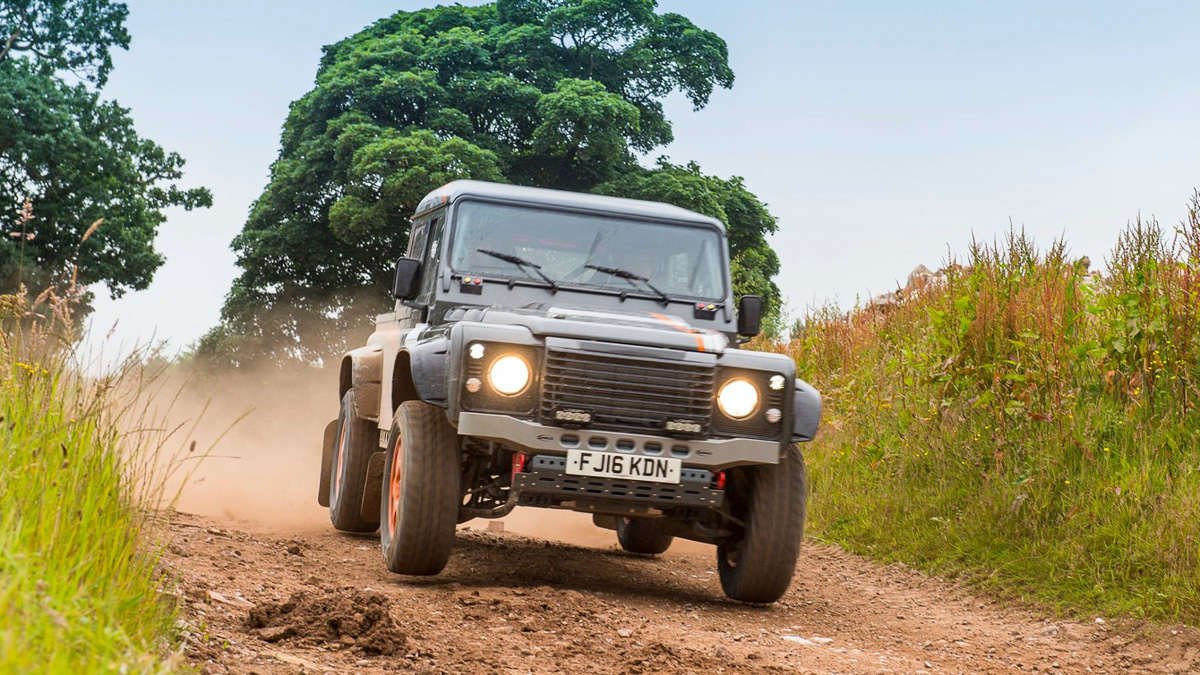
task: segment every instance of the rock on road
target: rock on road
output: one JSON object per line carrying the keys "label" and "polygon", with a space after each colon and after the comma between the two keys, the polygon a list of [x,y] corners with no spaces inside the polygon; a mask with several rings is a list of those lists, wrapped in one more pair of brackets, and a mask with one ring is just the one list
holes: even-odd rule
{"label": "rock on road", "polygon": [[765,607],[742,605],[722,596],[712,556],[668,554],[658,558],[639,557],[611,548],[585,548],[510,534],[461,531],[450,566],[437,578],[407,578],[387,573],[375,539],[334,533],[286,536],[213,519],[178,513],[171,522],[172,542],[163,564],[179,581],[186,641],[185,656],[203,672],[270,675],[286,673],[714,673],[1200,673],[1200,631],[1179,627],[1057,619],[975,595],[956,586],[898,566],[881,566],[833,547],[806,543],[792,588],[778,604]]}

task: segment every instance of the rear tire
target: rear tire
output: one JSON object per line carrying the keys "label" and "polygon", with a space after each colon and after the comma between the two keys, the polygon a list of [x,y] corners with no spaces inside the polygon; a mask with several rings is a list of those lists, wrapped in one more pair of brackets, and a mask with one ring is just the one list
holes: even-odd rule
{"label": "rear tire", "polygon": [[442,571],[448,562],[453,545],[460,503],[461,459],[457,434],[440,408],[418,401],[409,401],[401,404],[395,415],[385,458],[380,532],[383,556],[389,571],[411,575],[435,575]]}
{"label": "rear tire", "polygon": [[718,568],[723,589],[730,598],[750,603],[773,603],[787,591],[795,571],[805,525],[807,498],[807,476],[803,457],[797,445],[790,445],[778,464],[752,467],[730,472],[729,494],[734,512],[745,524],[743,536],[737,541],[718,546]]}
{"label": "rear tire", "polygon": [[330,519],[335,529],[346,532],[359,533],[375,532],[377,524],[364,520],[361,513],[368,465],[371,455],[378,450],[376,425],[370,421],[355,417],[355,395],[352,388],[343,396],[341,410],[337,421],[330,480],[328,485]]}
{"label": "rear tire", "polygon": [[665,552],[673,542],[674,536],[663,533],[663,523],[662,519],[616,517],[616,529],[618,540],[623,550],[633,553],[648,555],[656,555]]}

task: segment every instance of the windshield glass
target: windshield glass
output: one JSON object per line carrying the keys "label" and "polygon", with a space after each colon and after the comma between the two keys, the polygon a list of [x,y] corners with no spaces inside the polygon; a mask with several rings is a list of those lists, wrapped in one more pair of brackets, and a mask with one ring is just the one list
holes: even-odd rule
{"label": "windshield glass", "polygon": [[456,210],[451,267],[457,273],[488,277],[527,278],[518,266],[478,250],[482,249],[516,257],[539,266],[545,275],[565,286],[599,287],[610,290],[645,291],[644,286],[586,266],[589,265],[621,269],[647,279],[671,297],[722,301],[725,296],[721,260],[721,239],[717,232],[711,228],[657,224],[611,216],[573,213],[521,206],[465,201]]}

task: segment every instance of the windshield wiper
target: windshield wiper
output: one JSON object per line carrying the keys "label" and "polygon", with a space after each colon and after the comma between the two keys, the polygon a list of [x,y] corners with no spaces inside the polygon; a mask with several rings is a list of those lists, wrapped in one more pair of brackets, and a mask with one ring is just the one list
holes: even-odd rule
{"label": "windshield wiper", "polygon": [[669,304],[672,298],[651,283],[648,278],[623,269],[591,264],[585,264],[584,267],[598,271],[619,278],[626,280],[631,286],[638,287],[632,282],[636,281],[640,282],[652,291],[659,296],[660,301],[665,305]]}
{"label": "windshield wiper", "polygon": [[484,254],[510,263],[516,266],[528,275],[527,269],[531,269],[543,280],[549,285],[552,291],[557,292],[559,289],[559,283],[541,271],[541,266],[514,255],[486,249],[478,248],[477,251]]}

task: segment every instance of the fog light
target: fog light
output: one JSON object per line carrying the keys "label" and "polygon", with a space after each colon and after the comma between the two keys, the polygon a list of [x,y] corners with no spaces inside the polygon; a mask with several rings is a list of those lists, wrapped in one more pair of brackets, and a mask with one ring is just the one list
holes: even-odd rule
{"label": "fog light", "polygon": [[664,427],[667,431],[671,431],[692,434],[699,434],[703,429],[702,425],[698,422],[687,420],[669,420],[665,422]]}
{"label": "fog light", "polygon": [[469,349],[469,357],[476,360],[480,359],[484,356],[485,350],[484,345],[479,343],[473,343]]}
{"label": "fog light", "polygon": [[590,412],[579,410],[560,409],[555,411],[554,415],[556,420],[570,423],[589,424],[592,420],[592,416]]}
{"label": "fog light", "polygon": [[488,379],[491,386],[498,392],[507,396],[514,396],[524,391],[530,380],[530,369],[528,365],[521,357],[510,354],[497,358],[492,364],[488,372]]}
{"label": "fog light", "polygon": [[468,392],[473,393],[478,393],[482,387],[482,381],[476,377],[471,377],[466,382],[465,387]]}
{"label": "fog light", "polygon": [[782,416],[780,410],[776,408],[770,408],[765,412],[765,416],[766,420],[770,423],[775,423],[779,422]]}
{"label": "fog light", "polygon": [[778,391],[783,389],[785,385],[785,380],[783,376],[778,374],[772,376],[769,381],[769,385],[772,390]]}

